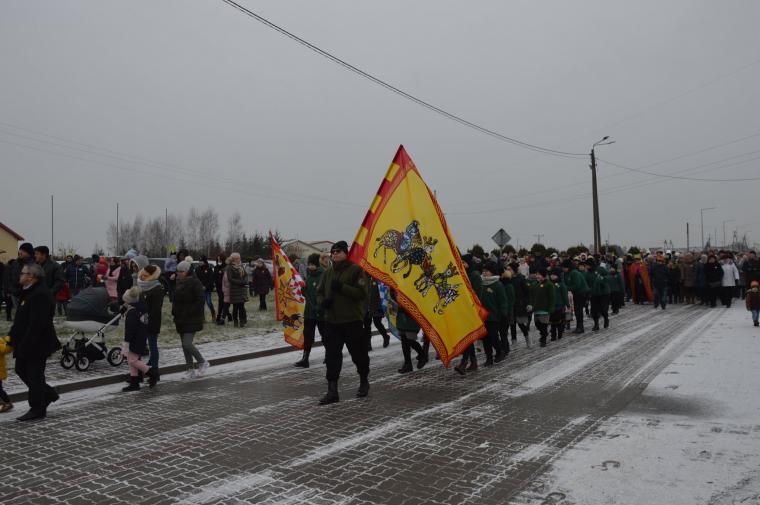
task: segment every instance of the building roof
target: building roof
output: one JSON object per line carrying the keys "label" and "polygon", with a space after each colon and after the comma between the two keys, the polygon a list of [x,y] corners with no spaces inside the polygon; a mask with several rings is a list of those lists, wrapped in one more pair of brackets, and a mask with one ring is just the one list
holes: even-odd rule
{"label": "building roof", "polygon": [[0,223],[0,229],[4,230],[13,236],[19,241],[25,240],[24,239],[24,238],[13,230],[1,222]]}

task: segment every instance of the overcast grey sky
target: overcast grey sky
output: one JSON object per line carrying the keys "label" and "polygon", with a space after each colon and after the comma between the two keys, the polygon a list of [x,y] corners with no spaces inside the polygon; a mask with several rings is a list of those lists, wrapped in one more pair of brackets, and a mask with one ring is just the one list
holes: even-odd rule
{"label": "overcast grey sky", "polygon": [[[436,190],[457,243],[464,248],[475,242],[491,247],[490,236],[502,226],[523,245],[543,234],[543,242],[561,247],[592,240],[589,160],[558,158],[524,150],[455,124],[352,74],[219,1],[4,1],[0,6],[0,167],[0,220],[37,244],[50,242],[49,194],[56,200],[56,240],[90,253],[95,242],[105,244],[106,225],[115,219],[116,200],[125,218],[187,212],[192,207],[214,206],[223,220],[239,209],[247,231],[277,229],[287,238],[351,240],[399,144],[404,144],[430,187]],[[760,177],[760,98],[760,1],[430,1],[241,1],[245,6],[328,51],[405,90],[469,120],[523,141],[582,154],[605,134],[617,142],[597,149],[600,157],[635,169],[738,139],[725,146],[647,168],[654,172],[713,178]],[[760,238],[759,181],[721,184],[652,178],[599,164],[602,235],[613,243],[653,245],[668,239],[685,246],[685,222],[692,223],[692,245],[699,243],[699,207],[719,207],[705,214],[705,234],[738,227],[754,241]],[[93,154],[107,149],[151,161],[139,164]],[[29,132],[19,126],[91,145],[96,149]]]}

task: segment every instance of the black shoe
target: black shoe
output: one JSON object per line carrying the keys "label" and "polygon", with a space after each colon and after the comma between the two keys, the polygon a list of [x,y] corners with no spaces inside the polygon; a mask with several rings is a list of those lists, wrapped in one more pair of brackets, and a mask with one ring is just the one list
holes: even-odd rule
{"label": "black shoe", "polygon": [[421,369],[426,365],[429,360],[429,357],[425,354],[423,353],[417,357],[417,369]]}
{"label": "black shoe", "polygon": [[760,322],[756,321],[754,321],[754,326],[760,326]]}
{"label": "black shoe", "polygon": [[309,363],[308,359],[304,358],[302,358],[302,359],[295,363],[294,366],[294,367],[303,368],[309,368]]}
{"label": "black shoe", "polygon": [[609,327],[609,319],[607,318],[604,319],[603,327],[606,329]]}
{"label": "black shoe", "polygon": [[585,333],[585,330],[582,328],[577,328],[571,333],[576,334],[581,334]]}
{"label": "black shoe", "polygon": [[385,348],[389,347],[390,339],[390,337],[386,335],[383,338],[383,348]]}
{"label": "black shoe", "polygon": [[599,327],[598,324],[596,324],[592,327],[592,331],[599,331]]}
{"label": "black shoe", "polygon": [[494,359],[494,363],[498,363],[502,362],[505,358],[505,354],[503,352],[499,352],[495,355]]}
{"label": "black shoe", "polygon": [[338,387],[337,381],[328,381],[328,392],[320,399],[319,404],[321,405],[325,405],[334,403],[339,402]]}
{"label": "black shoe", "polygon": [[45,419],[46,415],[44,412],[40,413],[30,409],[27,413],[15,419],[22,422],[27,421],[31,421]]}
{"label": "black shoe", "polygon": [[159,372],[157,368],[156,367],[152,367],[148,370],[147,374],[148,378],[148,383],[150,388],[153,388],[159,380]]}
{"label": "black shoe", "polygon": [[462,362],[453,368],[458,373],[463,376],[466,374],[466,362]]}
{"label": "black shoe", "polygon": [[489,356],[487,356],[485,361],[483,365],[485,367],[489,367],[493,365],[493,358]]}
{"label": "black shoe", "polygon": [[370,386],[367,378],[365,377],[366,378],[361,378],[360,383],[360,385],[357,391],[356,397],[359,398],[367,397],[368,395]]}
{"label": "black shoe", "polygon": [[133,380],[128,386],[124,387],[121,391],[124,392],[139,391],[141,388],[139,383],[135,380]]}
{"label": "black shoe", "polygon": [[397,370],[399,374],[403,374],[408,373],[413,371],[413,367],[411,362],[405,362],[403,366]]}

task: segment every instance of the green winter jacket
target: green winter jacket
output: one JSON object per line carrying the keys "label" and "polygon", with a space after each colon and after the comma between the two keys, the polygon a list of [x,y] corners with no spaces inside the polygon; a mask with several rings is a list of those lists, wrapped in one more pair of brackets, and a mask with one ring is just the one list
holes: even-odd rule
{"label": "green winter jacket", "polygon": [[[341,324],[359,321],[363,321],[366,304],[368,282],[363,270],[358,266],[346,260],[335,264],[325,271],[317,288],[317,301],[321,306],[328,299],[328,306],[324,312],[324,321],[333,324]],[[339,291],[334,291],[333,281],[338,281],[340,287]]]}
{"label": "green winter jacket", "polygon": [[608,277],[608,285],[611,293],[623,292],[624,288],[622,276],[618,273],[611,273]]}
{"label": "green winter jacket", "polygon": [[608,272],[603,266],[596,267],[594,272],[589,272],[593,277],[593,283],[591,287],[591,297],[610,295],[610,289],[608,281]]}
{"label": "green winter jacket", "polygon": [[509,307],[506,294],[504,287],[500,281],[498,276],[494,276],[487,279],[482,279],[481,297],[480,298],[481,303],[489,312],[487,319],[490,322],[497,322],[508,316]]}
{"label": "green winter jacket", "polygon": [[308,271],[305,283],[306,284],[304,293],[306,301],[304,312],[304,318],[320,321],[324,319],[324,314],[317,300],[317,289],[324,273],[324,271],[320,266],[314,271]]}
{"label": "green winter jacket", "polygon": [[555,285],[555,310],[563,309],[569,305],[568,289],[564,282],[560,279]]}
{"label": "green winter jacket", "polygon": [[509,283],[502,280],[502,285],[504,288],[505,293],[507,302],[507,314],[511,316],[514,314],[514,308],[516,297],[515,289],[513,284],[510,279]]}
{"label": "green winter jacket", "polygon": [[417,333],[420,331],[420,327],[416,321],[409,315],[405,312],[403,308],[399,305],[398,307],[396,323],[396,327],[399,331],[406,332],[410,332]]}
{"label": "green winter jacket", "polygon": [[577,269],[573,269],[566,274],[565,278],[567,289],[575,295],[579,294],[582,295],[588,293],[589,287],[586,281],[584,274]]}
{"label": "green winter jacket", "polygon": [[472,287],[472,289],[476,296],[480,299],[481,295],[482,287],[482,279],[479,272],[473,269],[469,269],[467,273],[468,278]]}
{"label": "green winter jacket", "polygon": [[530,305],[532,305],[534,313],[545,313],[549,314],[555,312],[555,287],[553,283],[549,281],[545,281],[542,283],[535,281],[531,281],[529,288],[529,295]]}

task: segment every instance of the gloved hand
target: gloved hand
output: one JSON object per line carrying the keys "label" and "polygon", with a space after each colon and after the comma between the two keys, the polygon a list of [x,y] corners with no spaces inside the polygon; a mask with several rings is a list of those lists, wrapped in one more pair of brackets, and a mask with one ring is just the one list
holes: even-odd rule
{"label": "gloved hand", "polygon": [[531,305],[527,305],[526,308],[527,312],[532,312],[533,310],[533,306]]}
{"label": "gloved hand", "polygon": [[333,299],[331,298],[325,298],[322,302],[321,307],[323,311],[328,309],[332,307],[333,303]]}
{"label": "gloved hand", "polygon": [[341,292],[340,291],[342,287],[342,283],[339,279],[334,279],[331,283],[331,291],[335,293]]}

